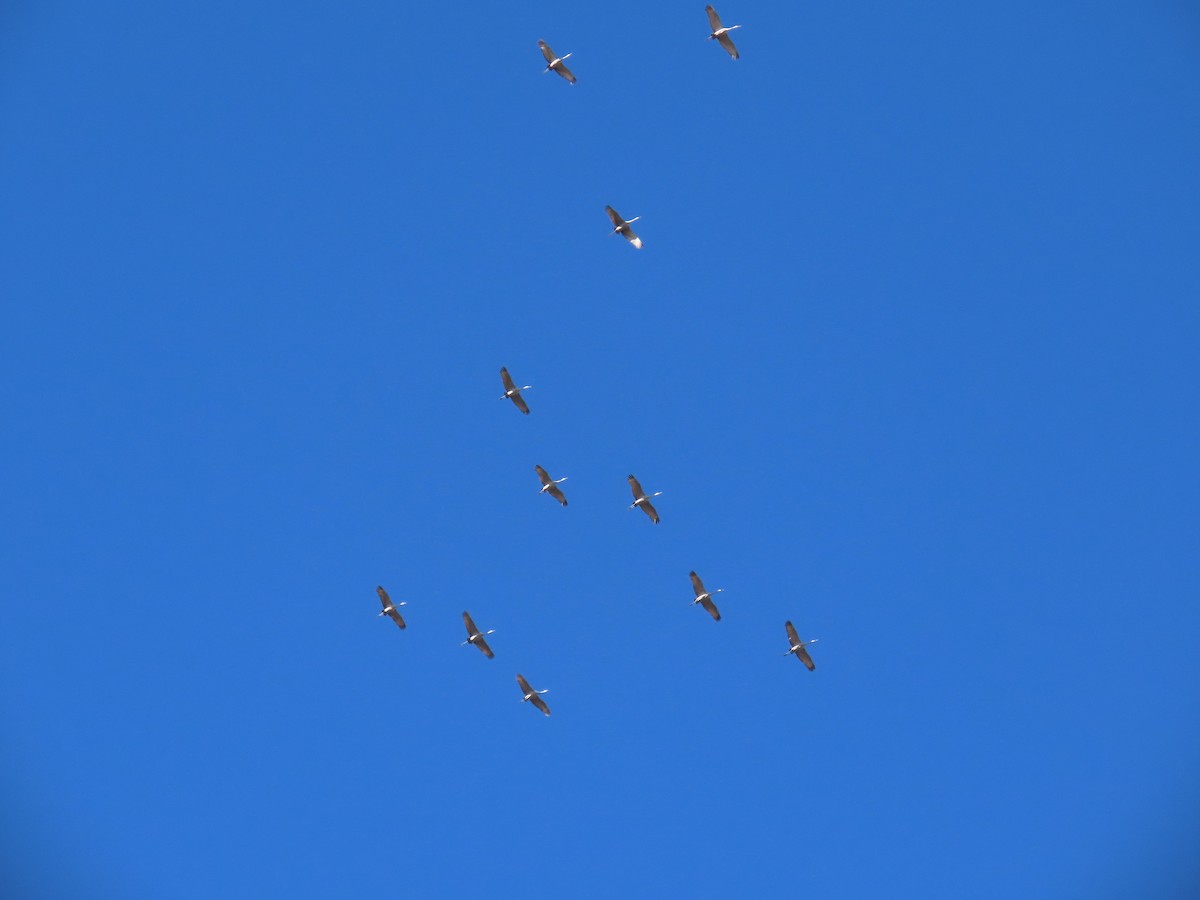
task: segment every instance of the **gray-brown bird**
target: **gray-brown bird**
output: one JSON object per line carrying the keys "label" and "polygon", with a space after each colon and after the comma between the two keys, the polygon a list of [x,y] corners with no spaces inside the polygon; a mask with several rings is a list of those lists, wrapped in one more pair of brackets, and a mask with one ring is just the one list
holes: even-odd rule
{"label": "gray-brown bird", "polygon": [[382,611],[378,615],[380,616],[387,615],[395,622],[400,629],[406,628],[406,623],[396,607],[406,605],[406,602],[395,604],[391,601],[389,595],[382,586],[378,586],[377,591],[383,607]]}
{"label": "gray-brown bird", "polygon": [[634,499],[634,503],[630,505],[630,509],[637,507],[642,509],[650,518],[654,524],[658,524],[660,520],[659,516],[650,501],[649,497],[655,497],[660,496],[663,492],[656,492],[648,497],[635,477],[632,474],[628,476],[628,481],[632,491]]}
{"label": "gray-brown bird", "polygon": [[541,493],[547,493],[558,501],[562,506],[566,507],[568,502],[558,484],[568,479],[567,475],[557,480],[552,480],[546,470],[539,465],[535,465],[535,469],[542,484]]}
{"label": "gray-brown bird", "polygon": [[811,640],[807,642],[801,640],[791,621],[784,622],[789,642],[789,649],[785,654],[793,654],[811,671],[815,671],[815,664],[806,649],[809,644],[816,643],[818,639]]}
{"label": "gray-brown bird", "polygon": [[610,206],[606,205],[605,210],[614,226],[613,233],[621,234],[631,244],[637,249],[642,249],[643,245],[642,241],[630,226],[632,222],[637,221],[640,217],[640,215],[629,220],[625,220]]}
{"label": "gray-brown bird", "polygon": [[518,674],[516,677],[523,694],[522,702],[530,702],[547,716],[551,714],[548,706],[540,695],[548,692],[548,689],[538,690],[534,690],[522,675]]}
{"label": "gray-brown bird", "polygon": [[500,371],[505,392],[500,399],[506,398],[511,399],[514,404],[522,413],[528,415],[530,411],[526,403],[520,393],[521,391],[531,389],[532,385],[526,385],[518,388],[506,368],[502,367]]}
{"label": "gray-brown bird", "polygon": [[716,39],[719,43],[734,60],[738,59],[740,55],[728,32],[743,26],[737,25],[726,27],[722,25],[720,18],[716,11],[711,5],[707,5],[705,9],[711,28],[711,33],[708,38],[709,40]]}
{"label": "gray-brown bird", "polygon": [[553,70],[565,79],[571,84],[575,84],[577,80],[573,74],[565,65],[565,60],[573,54],[569,53],[562,57],[557,56],[545,41],[539,40],[538,46],[547,62],[547,66],[544,72]]}
{"label": "gray-brown bird", "polygon": [[482,633],[476,626],[468,612],[464,611],[461,615],[468,634],[468,639],[461,644],[463,645],[472,644],[482,651],[488,659],[494,658],[494,654],[484,638],[484,635],[494,633],[494,629]]}
{"label": "gray-brown bird", "polygon": [[700,603],[715,621],[720,621],[720,613],[713,600],[713,594],[723,591],[723,589],[718,589],[712,592],[707,591],[704,586],[702,581],[695,571],[691,571],[690,576],[691,581],[695,594],[695,598],[692,603]]}

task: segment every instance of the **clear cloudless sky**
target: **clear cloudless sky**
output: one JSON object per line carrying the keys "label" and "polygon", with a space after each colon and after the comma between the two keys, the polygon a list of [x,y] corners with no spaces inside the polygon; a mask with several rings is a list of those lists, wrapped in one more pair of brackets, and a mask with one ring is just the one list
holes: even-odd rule
{"label": "clear cloudless sky", "polygon": [[[1200,890],[1200,575],[1197,533],[1200,443],[1200,9],[1185,0],[720,2],[743,56],[736,63],[710,41],[702,2],[12,2],[0,7],[0,599],[0,895],[7,898],[650,897],[1194,898]],[[813,674],[786,655],[785,619],[816,643]],[[721,592],[719,624],[691,603],[690,569]],[[660,525],[629,509],[629,472],[659,497]],[[492,634],[493,661],[461,644],[463,609]],[[611,233],[604,204],[640,219],[641,252]],[[538,39],[571,56],[577,86],[543,71]],[[378,618],[377,583],[406,603],[407,631]],[[528,417],[500,398],[500,366],[530,389]],[[536,463],[566,481],[567,509],[537,494]],[[518,671],[549,692],[550,719],[520,701]]]}

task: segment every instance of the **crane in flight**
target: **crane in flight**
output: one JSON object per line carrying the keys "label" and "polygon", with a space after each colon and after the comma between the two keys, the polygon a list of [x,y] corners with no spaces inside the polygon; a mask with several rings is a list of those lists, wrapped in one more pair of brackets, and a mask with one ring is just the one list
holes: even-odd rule
{"label": "crane in flight", "polygon": [[552,480],[546,470],[539,465],[535,465],[535,469],[542,484],[540,493],[547,493],[559,502],[562,506],[566,507],[568,502],[558,484],[568,479],[567,475],[557,480]]}
{"label": "crane in flight", "polygon": [[705,589],[702,581],[695,571],[690,571],[690,578],[695,594],[692,604],[700,603],[715,621],[720,621],[721,616],[713,600],[713,594],[721,592],[725,589],[720,589],[710,592]]}
{"label": "crane in flight", "polygon": [[485,635],[494,633],[494,629],[482,633],[476,626],[468,612],[464,611],[461,615],[468,634],[468,639],[460,645],[472,644],[478,648],[489,659],[494,658],[494,654],[485,639]]}
{"label": "crane in flight", "polygon": [[711,33],[707,39],[711,40],[716,39],[719,43],[734,60],[738,59],[740,55],[729,34],[732,30],[742,27],[741,25],[723,26],[719,16],[713,6],[707,4],[705,8],[711,28]]}
{"label": "crane in flight", "polygon": [[642,241],[630,226],[632,222],[636,221],[641,218],[638,216],[628,220],[623,219],[611,206],[606,205],[605,210],[614,226],[613,233],[621,234],[632,245],[637,249],[642,249],[643,245]]}
{"label": "crane in flight", "polygon": [[522,702],[530,702],[547,716],[551,714],[548,706],[540,695],[548,692],[548,689],[538,690],[534,690],[522,675],[518,674],[516,678],[523,693]]}
{"label": "crane in flight", "polygon": [[403,602],[396,604],[391,601],[389,595],[381,585],[376,589],[382,604],[383,610],[377,615],[381,616],[386,615],[390,617],[400,629],[405,629],[407,625],[396,607],[407,605],[407,603]]}
{"label": "crane in flight", "polygon": [[815,665],[805,646],[818,642],[819,638],[805,642],[801,640],[791,621],[784,622],[789,642],[789,648],[784,655],[793,654],[811,671],[815,671]]}
{"label": "crane in flight", "polygon": [[629,509],[636,507],[641,508],[650,518],[654,524],[658,524],[660,520],[659,516],[650,501],[650,497],[656,497],[664,493],[660,491],[648,496],[646,495],[639,482],[631,473],[628,478],[634,499],[634,503],[630,505]]}
{"label": "crane in flight", "polygon": [[506,368],[502,366],[500,373],[505,390],[505,392],[499,399],[510,399],[521,412],[528,415],[530,411],[525,401],[521,396],[521,391],[531,389],[532,385],[525,385],[521,387],[517,387]]}
{"label": "crane in flight", "polygon": [[538,46],[547,62],[544,72],[554,71],[565,79],[571,84],[575,84],[577,80],[573,73],[566,66],[564,61],[573,54],[569,53],[562,57],[558,57],[545,41],[539,40]]}

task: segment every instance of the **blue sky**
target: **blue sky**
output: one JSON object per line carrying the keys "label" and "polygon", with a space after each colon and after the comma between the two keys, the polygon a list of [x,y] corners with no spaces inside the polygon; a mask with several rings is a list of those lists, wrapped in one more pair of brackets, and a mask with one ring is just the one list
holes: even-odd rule
{"label": "blue sky", "polygon": [[[0,15],[0,369],[6,538],[0,545],[3,894],[34,898],[339,896],[746,897],[791,890],[817,897],[1192,897],[1200,878],[1193,845],[1200,818],[1197,502],[1200,180],[1200,12],[1185,2],[718,4],[743,54],[735,63],[709,41],[702,3],[296,4],[10,3]],[[719,624],[690,604],[689,569],[723,592]],[[464,608],[493,634],[494,661],[460,645]],[[787,618],[815,645],[816,673],[783,656]],[[642,252],[610,234],[604,204],[641,219]],[[628,472],[659,497],[660,526],[628,509]],[[578,85],[542,73],[538,38],[571,57]],[[531,389],[527,418],[499,399],[502,364]],[[377,617],[376,584],[407,603],[405,633]],[[567,480],[568,509],[537,495],[536,463]],[[549,690],[550,719],[520,704],[515,673]]]}

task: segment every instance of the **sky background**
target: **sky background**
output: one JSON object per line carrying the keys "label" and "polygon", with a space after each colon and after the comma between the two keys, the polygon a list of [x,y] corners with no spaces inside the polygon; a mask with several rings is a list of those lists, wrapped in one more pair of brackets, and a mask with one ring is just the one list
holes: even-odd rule
{"label": "sky background", "polygon": [[[702,3],[39,3],[0,6],[0,511],[0,895],[19,898],[418,897],[757,897],[1192,898],[1200,885],[1200,572],[1196,517],[1200,447],[1200,9],[1190,2],[721,2],[742,60],[709,43]],[[723,592],[719,624],[690,603],[689,569]],[[816,644],[814,674],[785,656],[787,618]],[[628,473],[659,497],[660,526],[629,509]],[[460,644],[464,608],[492,635],[493,661]],[[376,584],[408,603],[406,632],[377,617]],[[579,84],[543,73],[538,38],[567,54]],[[529,390],[530,417],[499,399],[502,364]],[[638,221],[642,252],[610,233],[605,203]],[[521,704],[516,672],[549,691],[550,719]],[[536,463],[566,481],[567,509],[537,494]]]}

